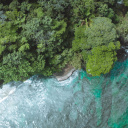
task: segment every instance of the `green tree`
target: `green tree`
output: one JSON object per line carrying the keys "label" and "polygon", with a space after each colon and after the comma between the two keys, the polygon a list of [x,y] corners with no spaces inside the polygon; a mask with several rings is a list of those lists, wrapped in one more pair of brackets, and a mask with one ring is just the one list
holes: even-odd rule
{"label": "green tree", "polygon": [[68,10],[69,3],[68,0],[53,0],[55,1],[51,0],[38,0],[37,2],[40,4],[43,9],[43,10],[46,14],[47,16],[57,20],[62,20],[66,17],[64,16],[68,14],[66,13],[70,13],[66,10]]}
{"label": "green tree", "polygon": [[97,2],[106,3],[112,5],[116,5],[117,1],[118,0],[94,0]]}
{"label": "green tree", "polygon": [[103,17],[96,17],[98,18],[94,18],[93,21],[92,25],[90,27],[82,26],[76,28],[75,33],[75,38],[73,42],[72,47],[74,51],[91,50],[92,48],[97,46],[108,45],[109,42],[113,42],[117,40],[117,33],[115,27],[113,23],[111,23],[111,20],[107,18]]}
{"label": "green tree", "polygon": [[82,55],[79,53],[74,53],[74,54],[70,62],[71,65],[77,69],[81,69],[82,65],[81,66],[82,60]]}
{"label": "green tree", "polygon": [[[75,37],[72,46],[73,51],[77,53],[81,53],[83,59],[86,64],[87,72],[90,74],[95,75],[99,75],[102,73],[104,74],[109,72],[112,67],[112,66],[116,59],[116,50],[120,48],[120,44],[121,43],[117,42],[117,33],[114,24],[110,22],[112,21],[110,19],[103,17],[96,17],[98,18],[94,18],[93,21],[92,25],[90,27],[82,26],[76,28],[75,33]],[[107,63],[109,64],[104,64]]]}
{"label": "green tree", "polygon": [[123,0],[125,6],[128,6],[128,1],[127,0]]}
{"label": "green tree", "polygon": [[109,8],[108,4],[100,4],[98,10],[97,8],[98,12],[98,15],[102,17],[106,17],[111,19],[114,23],[118,23],[119,22],[119,18],[117,14],[115,14],[114,10],[111,8]]}
{"label": "green tree", "polygon": [[94,0],[70,0],[70,4],[72,9],[71,10],[72,17],[70,18],[74,25],[76,24],[78,26],[84,24],[86,24],[88,26],[90,24],[91,20],[94,16],[95,6]]}
{"label": "green tree", "polygon": [[122,42],[126,44],[128,43],[128,13],[124,16],[126,17],[123,17],[120,21],[120,22],[117,27],[117,30]]}
{"label": "green tree", "polygon": [[120,48],[120,44],[121,43],[117,42],[117,46],[116,44],[115,46],[113,42],[110,43],[109,43],[108,47],[106,46],[102,46],[94,47],[91,51],[91,55],[88,55],[88,60],[86,65],[86,69],[87,73],[92,75],[93,76],[101,76],[99,75],[104,74],[109,73],[109,72],[112,68],[114,63],[117,59],[116,55],[116,51],[114,51]]}
{"label": "green tree", "polygon": [[14,51],[13,53],[10,53],[3,56],[2,62],[0,66],[0,77],[4,80],[4,84],[5,83],[12,81],[16,81],[23,80],[29,77],[30,77],[30,73],[34,72],[33,71],[32,67],[30,65],[29,61],[28,61],[24,58],[22,53]]}

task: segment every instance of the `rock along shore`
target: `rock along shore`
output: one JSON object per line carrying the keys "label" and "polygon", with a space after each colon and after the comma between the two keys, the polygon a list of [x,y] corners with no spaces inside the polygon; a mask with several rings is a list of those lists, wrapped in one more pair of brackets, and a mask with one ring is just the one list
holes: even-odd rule
{"label": "rock along shore", "polygon": [[70,77],[75,70],[75,68],[70,65],[66,65],[66,67],[60,72],[52,74],[56,77],[56,78],[58,81],[62,81],[65,80]]}

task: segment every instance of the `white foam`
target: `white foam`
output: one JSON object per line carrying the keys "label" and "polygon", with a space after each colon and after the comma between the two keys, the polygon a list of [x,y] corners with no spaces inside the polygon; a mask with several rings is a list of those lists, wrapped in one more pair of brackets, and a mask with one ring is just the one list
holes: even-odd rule
{"label": "white foam", "polygon": [[77,77],[78,77],[78,70],[76,71],[67,79],[63,81],[59,81],[59,86],[65,86],[69,84]]}
{"label": "white foam", "polygon": [[16,87],[11,87],[9,86],[11,85],[7,84],[5,85],[4,85],[2,89],[0,91],[0,103],[4,101],[4,100],[8,98],[8,96],[12,94],[16,91]]}
{"label": "white foam", "polygon": [[23,82],[26,84],[26,83],[31,84],[32,82],[32,80],[29,79]]}

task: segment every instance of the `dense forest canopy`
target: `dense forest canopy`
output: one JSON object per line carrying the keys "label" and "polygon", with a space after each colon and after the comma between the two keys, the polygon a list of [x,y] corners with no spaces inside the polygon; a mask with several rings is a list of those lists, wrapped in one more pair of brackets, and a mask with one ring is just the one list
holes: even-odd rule
{"label": "dense forest canopy", "polygon": [[128,16],[127,12],[128,8],[128,4],[127,0],[23,0],[1,0],[0,7],[0,78],[5,82],[23,80],[35,74],[41,74],[45,76],[49,76],[56,72],[60,71],[66,64],[70,63],[77,69],[84,67],[86,67],[86,70],[90,75],[95,76],[108,73],[113,68],[114,62],[118,59],[117,55],[117,51],[120,49],[121,45],[127,45],[128,41],[128,28],[127,24],[128,20]]}

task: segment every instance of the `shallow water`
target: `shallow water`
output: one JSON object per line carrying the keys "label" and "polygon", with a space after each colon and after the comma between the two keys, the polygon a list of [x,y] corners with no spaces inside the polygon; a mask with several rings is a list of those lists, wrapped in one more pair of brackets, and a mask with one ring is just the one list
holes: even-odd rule
{"label": "shallow water", "polygon": [[75,71],[71,77],[65,81],[59,82],[53,77],[46,78],[39,76],[34,76],[24,82],[12,82],[5,85],[3,87],[0,91],[0,128],[128,128],[128,78],[128,59],[123,62],[117,62],[112,70],[109,74],[98,77],[89,77],[84,70],[79,71]]}

